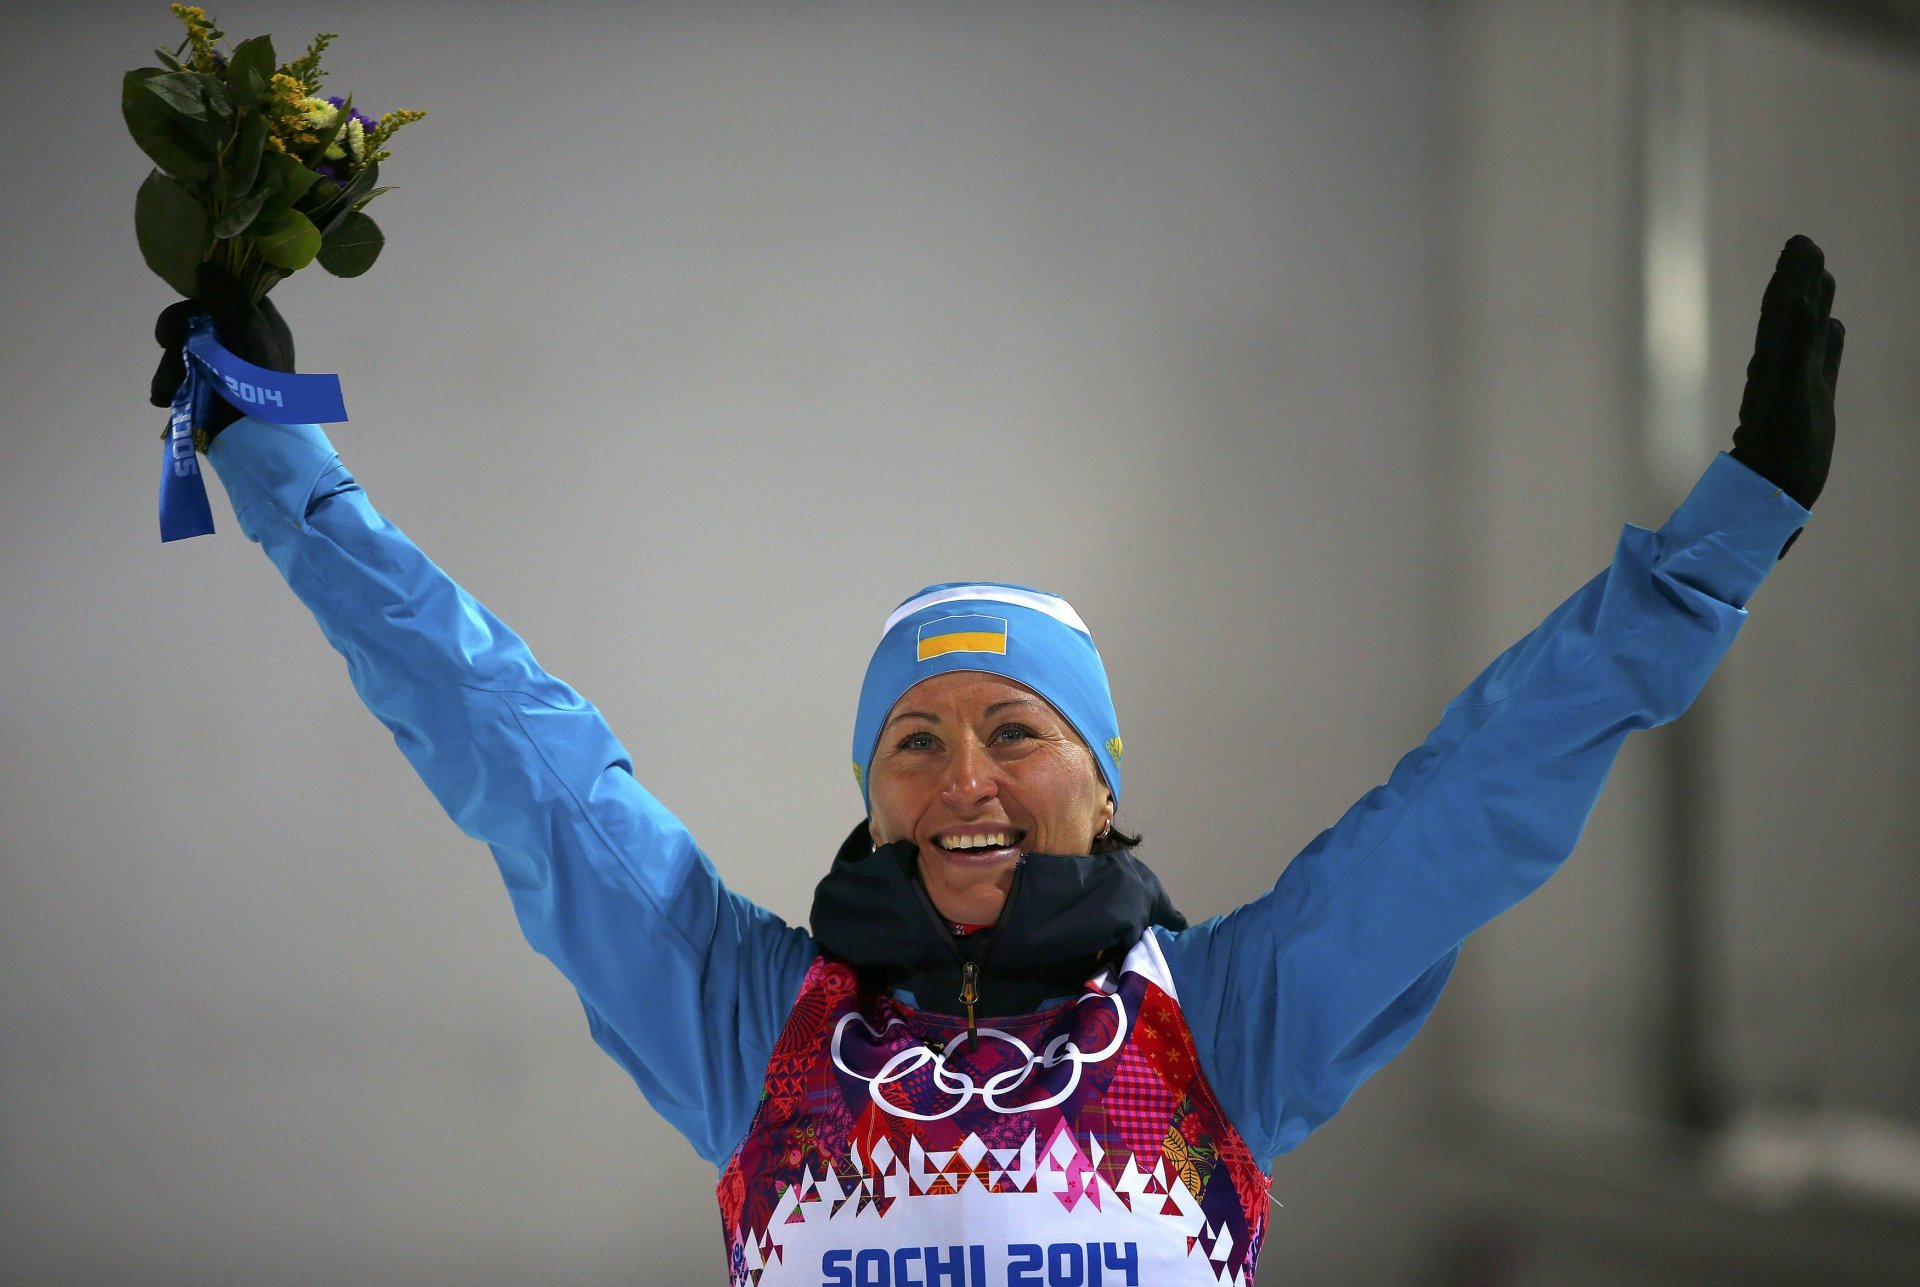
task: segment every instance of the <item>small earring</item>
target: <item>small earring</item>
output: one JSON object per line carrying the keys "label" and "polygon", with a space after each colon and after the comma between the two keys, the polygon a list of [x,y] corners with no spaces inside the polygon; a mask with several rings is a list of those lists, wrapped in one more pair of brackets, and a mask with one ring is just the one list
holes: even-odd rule
{"label": "small earring", "polygon": [[1112,821],[1109,819],[1097,835],[1095,840],[1104,840],[1108,838],[1112,830]]}

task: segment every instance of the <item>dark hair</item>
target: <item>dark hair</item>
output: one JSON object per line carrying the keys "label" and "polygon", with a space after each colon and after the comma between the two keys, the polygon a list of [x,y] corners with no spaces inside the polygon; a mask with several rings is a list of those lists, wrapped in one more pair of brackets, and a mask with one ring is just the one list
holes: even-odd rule
{"label": "dark hair", "polygon": [[1137,848],[1142,842],[1142,838],[1139,834],[1127,832],[1116,825],[1110,825],[1105,835],[1094,839],[1089,851],[1093,856]]}

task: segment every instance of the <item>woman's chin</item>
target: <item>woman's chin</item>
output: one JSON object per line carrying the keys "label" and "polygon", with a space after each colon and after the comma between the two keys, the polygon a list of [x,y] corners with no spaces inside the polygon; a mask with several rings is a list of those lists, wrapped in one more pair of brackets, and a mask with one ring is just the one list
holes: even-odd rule
{"label": "woman's chin", "polygon": [[996,851],[969,851],[959,854],[942,851],[930,855],[922,851],[922,877],[937,910],[947,919],[968,924],[992,924],[999,918],[1020,854],[1010,848]]}

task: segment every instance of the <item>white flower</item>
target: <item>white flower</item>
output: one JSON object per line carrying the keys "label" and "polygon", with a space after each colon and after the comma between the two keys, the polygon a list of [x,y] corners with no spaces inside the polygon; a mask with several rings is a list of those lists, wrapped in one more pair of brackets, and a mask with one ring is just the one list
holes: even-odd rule
{"label": "white flower", "polygon": [[331,127],[339,109],[323,99],[310,97],[300,101],[303,120],[309,129],[315,132],[323,131]]}
{"label": "white flower", "polygon": [[366,152],[366,141],[364,125],[358,117],[350,117],[341,135],[345,145],[346,153],[356,164],[364,163]]}

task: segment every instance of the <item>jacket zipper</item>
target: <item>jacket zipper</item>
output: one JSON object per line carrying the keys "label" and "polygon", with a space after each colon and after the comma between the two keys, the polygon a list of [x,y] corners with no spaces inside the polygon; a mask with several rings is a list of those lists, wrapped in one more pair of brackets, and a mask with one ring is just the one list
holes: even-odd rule
{"label": "jacket zipper", "polygon": [[963,962],[962,983],[959,1000],[965,1006],[968,1031],[968,1048],[970,1055],[977,1049],[977,1032],[975,1007],[978,1000],[978,987],[979,965],[971,959]]}
{"label": "jacket zipper", "polygon": [[[979,1001],[980,964],[969,957],[958,939],[953,935],[950,923],[938,911],[922,883],[916,878],[912,883],[922,907],[961,965],[961,988],[958,999],[965,1009],[968,1032],[968,1050],[970,1054],[977,1050],[977,1022],[976,1007]],[[1025,863],[1024,854],[1016,864],[1014,877],[994,929],[981,932],[995,934],[994,946],[998,946],[997,931],[1010,914],[1021,887],[1021,876]]]}

